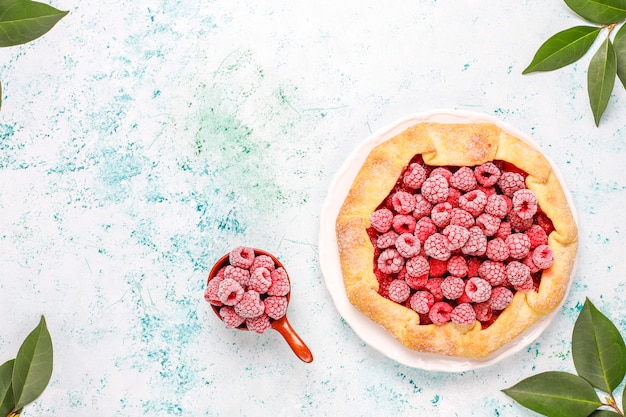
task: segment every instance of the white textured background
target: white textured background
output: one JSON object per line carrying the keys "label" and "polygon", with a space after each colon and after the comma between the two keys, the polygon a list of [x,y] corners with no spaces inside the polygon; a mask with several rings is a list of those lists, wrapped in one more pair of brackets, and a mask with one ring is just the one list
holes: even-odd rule
{"label": "white textured background", "polygon": [[[0,79],[4,85],[0,129],[0,363],[14,356],[22,340],[45,313],[55,348],[55,370],[47,391],[23,416],[249,416],[398,415],[505,417],[533,415],[499,391],[543,369],[573,371],[569,341],[575,317],[587,296],[625,332],[624,300],[626,180],[624,172],[626,114],[624,90],[618,83],[599,129],[594,126],[586,90],[586,67],[591,55],[558,72],[520,75],[542,42],[557,31],[583,23],[559,0],[437,0],[251,1],[54,0],[50,4],[70,12],[49,34],[27,45],[0,50]],[[330,181],[352,149],[372,132],[405,115],[435,108],[470,110],[495,116],[530,134],[559,167],[573,195],[580,222],[579,267],[570,294],[553,323],[534,344],[505,361],[483,369],[456,374],[423,371],[399,365],[363,343],[336,312],[321,276],[317,255],[319,215]],[[276,331],[260,336],[223,328],[201,295],[212,262],[234,246],[242,244],[271,250],[286,266],[294,284],[288,318],[316,356],[312,365],[298,361]]]}

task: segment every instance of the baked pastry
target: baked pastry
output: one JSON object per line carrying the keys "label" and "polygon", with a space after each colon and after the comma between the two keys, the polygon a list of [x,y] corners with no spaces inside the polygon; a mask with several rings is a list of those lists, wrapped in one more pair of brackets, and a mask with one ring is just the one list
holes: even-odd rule
{"label": "baked pastry", "polygon": [[491,123],[452,124],[423,122],[414,125],[378,145],[368,154],[351,187],[336,219],[336,232],[342,275],[348,299],[359,310],[388,331],[404,345],[416,351],[476,359],[488,357],[559,306],[566,294],[577,251],[577,226],[564,191],[550,163],[534,146]]}

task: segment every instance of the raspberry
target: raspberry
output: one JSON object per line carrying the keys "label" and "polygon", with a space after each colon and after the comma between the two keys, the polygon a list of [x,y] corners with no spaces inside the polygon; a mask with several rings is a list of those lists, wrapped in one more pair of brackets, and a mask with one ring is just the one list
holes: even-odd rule
{"label": "raspberry", "polygon": [[497,237],[487,242],[486,253],[487,258],[493,261],[504,261],[509,258],[510,254],[508,247],[504,240]]}
{"label": "raspberry", "polygon": [[462,248],[466,243],[469,238],[470,232],[465,228],[461,226],[453,225],[447,225],[441,233],[448,239],[449,243],[448,248],[452,251]]}
{"label": "raspberry", "polygon": [[264,306],[263,302],[260,298],[260,295],[257,291],[249,290],[244,293],[239,302],[234,305],[234,309],[236,313],[243,317],[247,319],[257,317],[264,313]]}
{"label": "raspberry", "polygon": [[416,194],[415,197],[416,202],[416,206],[412,216],[418,220],[426,216],[429,216],[432,210],[433,206],[429,201],[425,199],[423,195],[419,194]]}
{"label": "raspberry", "polygon": [[423,247],[426,254],[431,257],[440,260],[448,260],[451,254],[449,247],[450,243],[448,239],[443,235],[439,233],[435,233],[428,238],[424,244]]}
{"label": "raspberry", "polygon": [[242,298],[244,294],[244,290],[242,286],[235,280],[231,278],[225,278],[220,284],[217,292],[218,298],[221,303],[225,305],[232,306],[238,303]]}
{"label": "raspberry", "polygon": [[459,199],[459,207],[464,210],[470,213],[473,217],[477,217],[481,213],[482,213],[487,203],[487,198],[486,194],[482,191],[478,190],[474,190],[462,195]]}
{"label": "raspberry", "polygon": [[378,269],[382,272],[386,274],[392,274],[397,273],[401,270],[404,265],[404,258],[400,255],[396,249],[390,248],[383,251],[379,256],[377,262]]}
{"label": "raspberry", "polygon": [[464,293],[465,283],[462,278],[451,276],[449,276],[442,281],[441,286],[441,290],[444,297],[451,300],[455,300],[459,298]]}
{"label": "raspberry", "polygon": [[546,214],[542,212],[538,212],[534,219],[535,223],[536,224],[540,226],[548,235],[554,230],[554,227],[551,220],[548,218]]}
{"label": "raspberry", "polygon": [[450,180],[453,174],[450,170],[444,167],[436,167],[430,172],[429,177],[433,177],[434,176],[439,175],[443,176],[446,180],[449,185],[450,181]]}
{"label": "raspberry", "polygon": [[530,190],[526,189],[522,189],[515,192],[512,198],[513,209],[517,214],[520,218],[525,220],[533,217],[537,211],[537,200],[535,194]]}
{"label": "raspberry", "polygon": [[440,277],[444,275],[447,271],[447,261],[435,259],[433,258],[428,258],[429,268],[430,266],[429,275],[432,277]]}
{"label": "raspberry", "polygon": [[428,313],[429,318],[433,324],[443,324],[449,321],[453,309],[451,305],[445,302],[435,302],[431,308]]}
{"label": "raspberry", "polygon": [[399,236],[396,240],[395,245],[398,253],[405,258],[411,258],[419,254],[421,247],[419,240],[415,235],[406,233]]}
{"label": "raspberry", "polygon": [[271,296],[285,296],[289,293],[290,289],[290,284],[288,276],[284,268],[280,267],[270,272],[272,283],[268,289],[267,294]]}
{"label": "raspberry", "polygon": [[376,247],[381,249],[385,249],[390,247],[395,246],[397,239],[399,235],[395,231],[391,230],[380,235],[379,235],[376,241]]}
{"label": "raspberry", "polygon": [[452,208],[451,215],[450,224],[455,225],[461,226],[469,229],[471,227],[475,224],[474,217],[468,212],[462,209],[458,208]]}
{"label": "raspberry", "polygon": [[204,292],[204,297],[206,301],[215,306],[222,306],[223,304],[219,299],[218,292],[219,286],[223,279],[223,275],[221,278],[217,276],[208,282]]}
{"label": "raspberry", "polygon": [[467,260],[467,264],[468,268],[467,275],[469,277],[474,277],[479,276],[478,270],[482,262],[479,258],[472,257]]}
{"label": "raspberry", "polygon": [[530,248],[530,239],[525,234],[521,233],[513,233],[505,239],[506,244],[509,249],[510,256],[515,259],[521,259],[525,257],[529,254]]}
{"label": "raspberry", "polygon": [[548,243],[548,237],[545,231],[540,225],[534,224],[524,233],[529,237],[531,245],[531,250],[541,245],[544,245]]}
{"label": "raspberry", "polygon": [[421,188],[422,184],[426,180],[427,174],[425,170],[421,165],[416,163],[411,163],[408,167],[403,176],[403,184],[408,187],[413,189],[417,189]]}
{"label": "raspberry", "polygon": [[381,233],[385,233],[391,228],[393,219],[393,213],[391,210],[384,208],[374,211],[370,217],[370,223],[372,227]]}
{"label": "raspberry", "polygon": [[420,255],[413,257],[406,261],[406,267],[407,275],[413,277],[419,277],[423,275],[428,274],[430,267],[428,261],[424,256]]}
{"label": "raspberry", "polygon": [[447,263],[447,271],[453,276],[458,277],[462,277],[466,276],[468,271],[468,267],[467,262],[464,257],[459,255],[455,255],[450,258]]}
{"label": "raspberry", "polygon": [[256,269],[250,276],[248,288],[249,289],[256,291],[260,293],[266,293],[268,290],[272,282],[271,277],[271,272],[267,268],[261,267]]}
{"label": "raspberry", "polygon": [[450,320],[455,323],[461,325],[471,325],[475,323],[476,319],[476,313],[472,306],[468,303],[463,303],[456,306],[451,313]]}
{"label": "raspberry", "polygon": [[428,290],[433,296],[435,301],[437,302],[443,300],[443,294],[441,288],[441,283],[443,282],[443,278],[429,278],[425,286],[426,290]]}
{"label": "raspberry", "polygon": [[529,267],[531,274],[533,274],[540,271],[541,269],[534,263],[532,253],[531,253],[521,261],[523,264]]}
{"label": "raspberry", "polygon": [[245,318],[236,313],[232,306],[225,306],[219,309],[219,314],[225,324],[227,328],[235,328],[240,326],[245,320]]}
{"label": "raspberry", "polygon": [[269,271],[275,270],[275,265],[273,260],[270,256],[266,255],[257,255],[253,261],[249,269],[252,274],[257,268],[265,268]]}
{"label": "raspberry", "polygon": [[503,310],[511,303],[513,297],[513,293],[508,288],[500,286],[492,289],[491,294],[489,298],[489,306],[492,308],[490,309],[498,311]]}
{"label": "raspberry", "polygon": [[448,199],[447,197],[446,202],[450,203],[453,207],[458,207],[458,202],[462,192],[455,188],[449,188]]}
{"label": "raspberry", "polygon": [[287,297],[283,296],[270,296],[264,299],[264,306],[265,312],[270,318],[275,320],[279,319],[284,316],[285,316],[287,308],[288,302]]}
{"label": "raspberry", "polygon": [[493,287],[501,285],[505,283],[507,276],[507,269],[504,263],[489,260],[485,260],[481,265],[478,270],[479,277],[483,279],[489,283]]}
{"label": "raspberry", "polygon": [[242,268],[229,265],[224,268],[224,278],[228,278],[232,279],[236,281],[243,287],[247,286],[250,278],[250,274],[249,270]]}
{"label": "raspberry", "polygon": [[414,233],[416,226],[416,222],[415,218],[411,215],[406,215],[398,214],[393,217],[392,226],[395,231],[399,234],[408,233]]}
{"label": "raspberry", "polygon": [[393,207],[395,211],[399,214],[408,214],[412,213],[415,209],[416,205],[416,200],[413,194],[411,194],[405,191],[398,191],[393,195],[392,200]]}
{"label": "raspberry", "polygon": [[487,281],[479,277],[470,278],[466,283],[465,291],[469,297],[472,301],[478,303],[486,301],[490,299],[491,293],[491,287]]}
{"label": "raspberry", "polygon": [[513,288],[517,291],[529,291],[534,289],[534,281],[530,275],[521,285],[513,286]]}
{"label": "raspberry", "polygon": [[484,236],[493,236],[497,232],[501,222],[500,218],[486,213],[482,213],[477,217],[475,221],[476,225],[480,227],[483,232]]}
{"label": "raspberry", "polygon": [[485,187],[489,187],[495,185],[500,178],[501,172],[497,167],[497,166],[490,162],[488,162],[478,166],[474,169],[474,175],[476,179],[479,184]]}
{"label": "raspberry", "polygon": [[510,223],[501,220],[498,230],[494,236],[500,238],[504,240],[512,233]]}
{"label": "raspberry", "polygon": [[428,274],[426,274],[419,276],[415,276],[415,277],[408,274],[406,274],[404,278],[404,279],[409,286],[413,289],[420,289],[424,288],[429,278]]}
{"label": "raspberry", "polygon": [[454,173],[450,179],[450,185],[464,192],[468,192],[472,190],[476,187],[477,181],[471,168],[467,167],[461,167]]}
{"label": "raspberry", "polygon": [[508,213],[510,209],[509,205],[507,203],[507,197],[499,194],[493,194],[488,197],[484,212],[501,219],[505,217]]}
{"label": "raspberry", "polygon": [[427,314],[435,302],[433,296],[430,292],[426,291],[418,291],[412,295],[409,301],[410,308],[420,314]]}
{"label": "raspberry", "polygon": [[416,225],[415,234],[419,239],[421,244],[423,245],[427,239],[427,238],[437,232],[437,228],[433,221],[428,217],[423,217],[417,221]]}
{"label": "raspberry", "polygon": [[519,217],[516,211],[511,210],[509,213],[507,218],[511,226],[511,229],[519,232],[523,232],[527,230],[532,226],[533,222],[532,218],[527,219],[523,219]]}
{"label": "raspberry", "polygon": [[532,259],[535,265],[540,269],[545,269],[549,268],[552,264],[554,260],[554,254],[551,248],[547,245],[541,245],[533,250],[532,255]]}
{"label": "raspberry", "polygon": [[489,321],[492,317],[493,313],[488,301],[485,302],[473,304],[473,307],[476,314],[476,319],[481,322],[485,322]]}
{"label": "raspberry", "polygon": [[431,218],[433,222],[437,227],[442,228],[446,227],[449,224],[451,216],[452,205],[447,202],[442,202],[444,203],[439,203],[434,206],[431,212]]}
{"label": "raspberry", "polygon": [[411,290],[409,286],[406,281],[397,279],[392,281],[388,289],[389,294],[389,298],[393,301],[397,303],[402,303],[406,301],[409,297],[411,293]]}
{"label": "raspberry", "polygon": [[523,285],[531,276],[529,267],[518,261],[513,261],[508,263],[506,267],[506,276],[509,283],[515,287]]}
{"label": "raspberry", "polygon": [[421,192],[424,197],[430,202],[434,204],[446,201],[448,196],[449,190],[448,182],[444,176],[440,175],[431,176],[425,180],[421,188]]}
{"label": "raspberry", "polygon": [[495,187],[491,187],[477,186],[476,189],[481,191],[484,192],[487,197],[488,198],[493,195],[498,194],[498,192]]}
{"label": "raspberry", "polygon": [[483,234],[481,229],[477,226],[473,226],[469,229],[470,235],[465,245],[461,249],[462,253],[467,255],[474,256],[481,256],[485,254],[487,243],[487,239]]}
{"label": "raspberry", "polygon": [[233,249],[229,254],[229,264],[235,267],[238,267],[246,269],[251,266],[255,256],[253,249],[244,246],[240,246]]}
{"label": "raspberry", "polygon": [[521,174],[512,172],[504,172],[500,177],[497,182],[503,194],[509,197],[512,197],[516,191],[525,188],[524,178]]}
{"label": "raspberry", "polygon": [[253,318],[248,318],[245,320],[246,326],[249,330],[258,334],[262,334],[270,328],[271,328],[270,319],[266,314],[263,314]]}

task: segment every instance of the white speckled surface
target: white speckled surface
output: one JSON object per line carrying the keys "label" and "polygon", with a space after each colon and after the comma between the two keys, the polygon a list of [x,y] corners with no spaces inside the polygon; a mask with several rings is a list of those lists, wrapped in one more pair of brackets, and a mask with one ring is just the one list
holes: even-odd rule
{"label": "white speckled surface", "polygon": [[[560,0],[532,0],[517,2],[456,0],[305,2],[295,1],[57,1],[51,5],[71,12],[51,32],[31,44],[2,50],[3,107],[0,113],[0,318],[0,362],[9,359],[42,313],[46,316],[55,346],[55,370],[48,390],[23,416],[313,416],[328,415],[533,416],[499,391],[543,369],[573,371],[569,335],[586,296],[626,331],[624,272],[626,180],[624,175],[626,96],[618,84],[599,129],[594,126],[586,91],[586,58],[556,73],[520,75],[541,43],[555,32],[581,23]],[[580,222],[579,265],[569,297],[551,325],[530,347],[491,367],[460,373],[427,372],[395,363],[365,344],[339,316],[323,283],[317,256],[319,216],[330,182],[349,152],[373,131],[405,115],[435,108],[469,110],[495,116],[529,134],[559,167],[573,195]],[[312,365],[299,362],[276,331],[262,336],[223,328],[201,295],[212,262],[239,243],[266,249],[278,256],[288,269],[294,286],[288,318],[316,356]]]}

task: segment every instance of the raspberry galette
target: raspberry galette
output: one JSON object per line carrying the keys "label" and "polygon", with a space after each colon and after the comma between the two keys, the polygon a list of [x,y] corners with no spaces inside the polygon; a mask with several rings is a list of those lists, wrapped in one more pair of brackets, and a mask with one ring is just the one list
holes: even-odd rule
{"label": "raspberry galette", "polygon": [[382,326],[406,346],[417,351],[477,359],[485,358],[515,338],[559,305],[566,294],[577,250],[577,226],[564,191],[550,163],[534,146],[490,123],[447,124],[443,123],[418,123],[374,148],[365,159],[340,210],[336,223],[337,242],[344,284],[350,302],[368,317]]}

